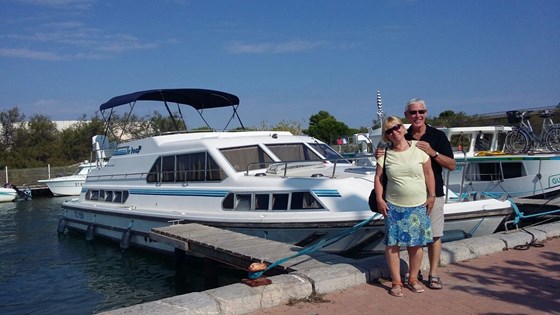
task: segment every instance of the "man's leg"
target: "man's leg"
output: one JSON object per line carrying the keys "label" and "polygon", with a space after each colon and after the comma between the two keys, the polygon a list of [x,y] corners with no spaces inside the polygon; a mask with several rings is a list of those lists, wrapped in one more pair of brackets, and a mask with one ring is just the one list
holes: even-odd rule
{"label": "man's leg", "polygon": [[431,225],[432,227],[433,243],[428,244],[428,254],[430,266],[428,281],[428,287],[435,289],[441,289],[442,285],[437,272],[439,264],[441,253],[441,237],[443,236],[444,220],[443,206],[445,197],[437,197],[433,208],[430,214]]}

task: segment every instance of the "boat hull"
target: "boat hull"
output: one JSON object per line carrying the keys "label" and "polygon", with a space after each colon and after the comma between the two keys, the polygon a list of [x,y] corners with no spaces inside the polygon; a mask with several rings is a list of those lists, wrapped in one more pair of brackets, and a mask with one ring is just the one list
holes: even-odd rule
{"label": "boat hull", "polygon": [[82,187],[85,182],[85,177],[74,178],[66,177],[62,177],[60,178],[56,178],[48,180],[39,180],[38,183],[46,184],[51,192],[55,196],[76,196],[80,195]]}
{"label": "boat hull", "polygon": [[[85,207],[73,201],[68,201],[63,204],[64,211],[64,227],[85,234],[91,233],[90,238],[97,237],[109,239],[115,242],[121,242],[127,230],[131,227],[130,245],[156,252],[172,253],[175,249],[169,245],[153,241],[150,237],[149,233],[152,228],[163,227],[175,224],[197,223],[276,241],[305,247],[327,239],[331,240],[337,236],[344,235],[355,225],[370,218],[374,213],[369,212],[357,213],[351,217],[360,219],[344,219],[328,221],[321,219],[297,222],[282,220],[268,222],[260,222],[249,218],[244,222],[228,222],[223,219],[196,219],[178,215],[171,216],[152,213],[140,213],[130,209],[123,209],[119,210],[111,209],[104,210],[96,207]],[[496,231],[499,227],[512,212],[510,207],[504,207],[478,213],[468,212],[463,213],[450,209],[445,217],[444,240],[452,241],[457,239],[490,234]],[[345,237],[330,245],[321,250],[331,253],[347,255],[358,254],[381,254],[384,250],[384,221],[382,215],[378,215],[362,227],[354,231]]]}
{"label": "boat hull", "polygon": [[17,195],[17,191],[11,188],[0,188],[0,202],[8,202],[13,201],[16,199]]}

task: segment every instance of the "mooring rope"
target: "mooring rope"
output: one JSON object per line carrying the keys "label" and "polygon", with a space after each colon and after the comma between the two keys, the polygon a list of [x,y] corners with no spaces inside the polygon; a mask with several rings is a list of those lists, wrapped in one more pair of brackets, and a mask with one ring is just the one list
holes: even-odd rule
{"label": "mooring rope", "polygon": [[305,248],[298,252],[293,255],[280,259],[270,265],[265,269],[261,271],[249,272],[248,278],[252,279],[256,279],[260,277],[267,271],[289,260],[302,255],[311,253],[336,242],[353,233],[366,224],[375,219],[377,221],[383,216],[379,213],[375,213],[374,215],[348,229],[341,232],[328,238],[320,240],[320,241],[313,245]]}

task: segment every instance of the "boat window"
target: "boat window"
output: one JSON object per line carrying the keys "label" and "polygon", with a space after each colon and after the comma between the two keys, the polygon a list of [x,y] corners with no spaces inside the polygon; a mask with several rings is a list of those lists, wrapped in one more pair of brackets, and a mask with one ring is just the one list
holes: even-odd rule
{"label": "boat window", "polygon": [[236,198],[235,210],[251,210],[251,195],[249,194],[238,194],[237,193]]}
{"label": "boat window", "polygon": [[204,172],[206,168],[205,162],[206,154],[202,152],[198,153],[177,155],[177,169],[178,181],[203,181],[205,177]]}
{"label": "boat window", "polygon": [[469,150],[471,140],[471,135],[469,134],[453,134],[450,139],[450,143],[453,149],[453,151],[463,151],[468,152]]}
{"label": "boat window", "polygon": [[268,210],[269,208],[269,203],[270,195],[268,194],[255,194],[255,210]]}
{"label": "boat window", "polygon": [[525,175],[526,173],[521,162],[494,162],[484,163],[470,163],[467,168],[465,176],[465,180],[470,181],[492,181],[520,177]]}
{"label": "boat window", "polygon": [[175,182],[175,157],[174,155],[172,156],[167,156],[163,157],[162,162],[162,182]]}
{"label": "boat window", "polygon": [[527,175],[524,171],[523,163],[517,162],[503,162],[502,165],[503,175],[504,179],[521,177]]}
{"label": "boat window", "polygon": [[226,176],[223,170],[207,152],[193,153],[160,157],[155,161],[148,174],[146,182],[157,182],[161,178],[163,182],[176,182],[199,181],[222,181]]}
{"label": "boat window", "polygon": [[118,203],[122,203],[123,202],[122,199],[123,201],[122,195],[122,191],[115,191],[114,193],[115,195],[114,202]]}
{"label": "boat window", "polygon": [[341,155],[329,146],[323,143],[308,143],[311,147],[325,157],[325,159],[332,161],[337,161],[337,163],[350,163],[349,161],[344,159]]}
{"label": "boat window", "polygon": [[229,193],[222,202],[223,209],[228,210],[237,210],[246,211],[253,210],[268,211],[272,210],[281,211],[293,210],[297,211],[301,210],[318,209],[324,209],[324,207],[314,196],[311,192],[306,191],[304,192],[278,193],[239,193],[241,194]]}
{"label": "boat window", "polygon": [[475,151],[490,151],[491,149],[491,142],[492,134],[485,133],[487,134],[480,134],[480,135],[476,137],[475,144]]}
{"label": "boat window", "polygon": [[125,203],[129,195],[129,191],[123,191],[101,190],[91,190],[91,189],[86,192],[85,198],[86,200],[97,201],[111,202],[120,203]]}
{"label": "boat window", "polygon": [[291,204],[290,208],[293,210],[302,209],[323,209],[323,207],[315,198],[311,193],[307,192],[294,192],[293,194],[292,192]]}
{"label": "boat window", "polygon": [[219,181],[224,180],[226,176],[223,170],[213,158],[208,154],[206,154],[207,160],[207,167],[206,180],[209,181]]}
{"label": "boat window", "polygon": [[287,144],[268,144],[267,146],[280,160],[285,161],[292,161],[315,160],[322,160],[322,158],[302,143],[291,143]]}
{"label": "boat window", "polygon": [[287,210],[288,208],[288,204],[289,194],[287,193],[279,193],[277,194],[273,194],[272,201],[272,210]]}
{"label": "boat window", "polygon": [[147,182],[160,182],[161,166],[161,157],[159,157],[154,163],[148,174],[147,178]]}
{"label": "boat window", "polygon": [[91,190],[90,199],[90,200],[94,200],[94,201],[99,199],[99,190]]}
{"label": "boat window", "polygon": [[108,191],[106,192],[105,201],[108,202],[112,202],[113,198],[113,191]]}
{"label": "boat window", "polygon": [[233,205],[234,195],[235,194],[231,193],[227,195],[222,202],[222,205],[223,209],[233,209]]}
{"label": "boat window", "polygon": [[242,147],[228,148],[222,149],[220,151],[237,172],[243,172],[248,170],[257,169],[267,168],[269,164],[264,164],[273,162],[272,158],[258,146],[254,146]]}

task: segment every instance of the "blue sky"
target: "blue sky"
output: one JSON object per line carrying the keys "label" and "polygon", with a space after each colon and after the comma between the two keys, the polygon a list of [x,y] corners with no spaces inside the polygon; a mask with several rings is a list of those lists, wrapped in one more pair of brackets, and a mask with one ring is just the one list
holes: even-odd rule
{"label": "blue sky", "polygon": [[425,98],[432,117],[444,110],[462,111],[468,114],[497,112],[526,107],[552,106],[560,103],[560,0],[467,0],[289,1],[242,0],[213,1],[160,0],[156,1],[39,0],[0,0],[0,111],[17,106],[28,118],[34,114],[43,114],[54,120],[70,120],[92,115],[102,103],[115,96],[145,89],[190,87],[222,90],[240,96],[239,113],[246,126],[274,125],[281,121],[300,122],[306,128],[310,116],[324,109],[351,127],[369,126],[376,117],[376,91],[381,90],[385,113],[402,115],[404,103],[412,97]]}

